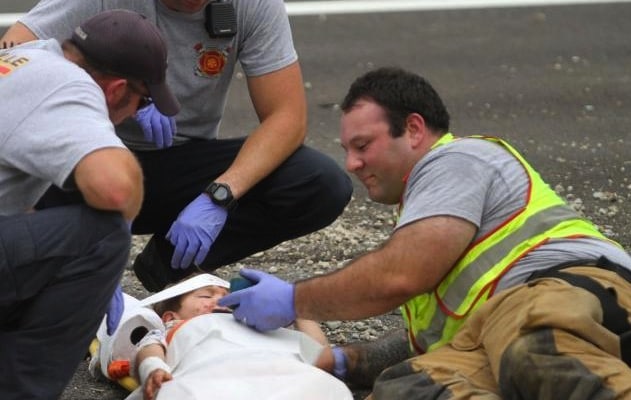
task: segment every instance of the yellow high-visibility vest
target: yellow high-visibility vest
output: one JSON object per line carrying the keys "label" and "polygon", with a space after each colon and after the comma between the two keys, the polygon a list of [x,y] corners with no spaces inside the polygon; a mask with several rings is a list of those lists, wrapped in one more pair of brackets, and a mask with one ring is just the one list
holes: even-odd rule
{"label": "yellow high-visibility vest", "polygon": [[[452,338],[469,315],[482,305],[492,295],[497,284],[501,277],[526,254],[552,238],[589,237],[607,240],[592,223],[582,218],[561,199],[515,149],[501,139],[483,136],[467,136],[471,138],[478,138],[500,144],[512,154],[523,166],[529,178],[526,205],[512,215],[495,229],[471,244],[453,268],[432,292],[423,294],[413,298],[401,306],[403,317],[407,325],[411,349],[420,354],[433,350],[447,343]],[[458,139],[448,132],[435,144],[433,148]]]}

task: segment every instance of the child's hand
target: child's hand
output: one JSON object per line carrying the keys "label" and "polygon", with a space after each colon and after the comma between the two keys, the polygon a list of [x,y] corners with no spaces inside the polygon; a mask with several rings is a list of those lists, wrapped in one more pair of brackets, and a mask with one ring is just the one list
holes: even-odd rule
{"label": "child's hand", "polygon": [[144,388],[144,400],[153,400],[155,396],[160,388],[163,382],[169,381],[173,379],[172,375],[168,372],[162,369],[158,368],[151,372],[148,377],[145,383]]}

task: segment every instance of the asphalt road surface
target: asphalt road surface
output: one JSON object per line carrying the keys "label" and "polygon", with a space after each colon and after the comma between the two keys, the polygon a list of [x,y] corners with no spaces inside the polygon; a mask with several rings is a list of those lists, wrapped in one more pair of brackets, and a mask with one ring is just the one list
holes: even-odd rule
{"label": "asphalt road surface", "polygon": [[[429,79],[441,94],[452,116],[452,131],[459,135],[483,133],[506,137],[520,149],[553,185],[561,185],[583,200],[588,213],[598,219],[604,205],[602,199],[593,197],[594,192],[616,193],[621,240],[627,246],[631,245],[631,236],[626,233],[629,207],[625,201],[630,191],[626,168],[631,168],[628,141],[631,113],[631,23],[631,3],[604,4],[364,14],[291,16],[295,43],[302,65],[309,103],[309,143],[328,152],[342,163],[343,155],[337,140],[339,113],[336,106],[355,77],[374,67],[395,64],[416,71]],[[226,136],[246,133],[257,122],[248,98],[244,80],[236,78],[221,133]],[[4,0],[0,6],[0,12],[25,12],[35,1]]]}

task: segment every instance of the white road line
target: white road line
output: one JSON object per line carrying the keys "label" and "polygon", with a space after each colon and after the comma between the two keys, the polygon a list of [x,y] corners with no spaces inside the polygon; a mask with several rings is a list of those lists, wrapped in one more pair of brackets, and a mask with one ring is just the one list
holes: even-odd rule
{"label": "white road line", "polygon": [[514,7],[585,4],[602,3],[622,3],[631,2],[631,0],[344,0],[338,1],[319,1],[287,2],[286,7],[289,15],[309,15],[363,13],[409,11],[436,10],[479,8]]}
{"label": "white road line", "polygon": [[[602,3],[627,3],[631,0],[334,0],[327,1],[305,1],[287,2],[286,7],[289,15],[295,16],[306,15],[337,14],[363,13],[409,11],[437,10],[480,8],[515,7],[561,5],[593,4]],[[6,13],[0,15],[0,27],[7,27],[11,25],[21,17],[23,13]]]}

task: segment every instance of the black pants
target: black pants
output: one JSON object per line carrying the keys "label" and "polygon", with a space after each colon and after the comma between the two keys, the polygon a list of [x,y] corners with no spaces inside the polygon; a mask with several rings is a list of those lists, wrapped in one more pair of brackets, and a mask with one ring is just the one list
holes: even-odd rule
{"label": "black pants", "polygon": [[59,397],[85,354],[101,321],[128,259],[130,236],[127,225],[120,214],[97,211],[82,204],[48,209],[36,212],[0,218],[0,399],[55,399]]}
{"label": "black pants", "polygon": [[[352,185],[349,177],[332,158],[306,146],[302,146],[274,171],[255,186],[238,201],[238,206],[230,212],[225,225],[201,266],[205,271],[211,271],[221,266],[235,262],[257,252],[268,249],[284,241],[296,238],[318,230],[330,224],[342,213],[352,194]],[[245,139],[241,138],[222,140],[194,140],[189,143],[158,151],[144,151],[135,153],[141,163],[145,179],[145,197],[141,212],[133,224],[133,234],[155,234],[134,263],[134,272],[148,291],[160,291],[166,284],[182,279],[196,270],[193,266],[185,270],[175,270],[170,267],[173,247],[164,237],[171,225],[183,209],[232,164]],[[40,206],[58,204],[54,193],[49,192]]]}

